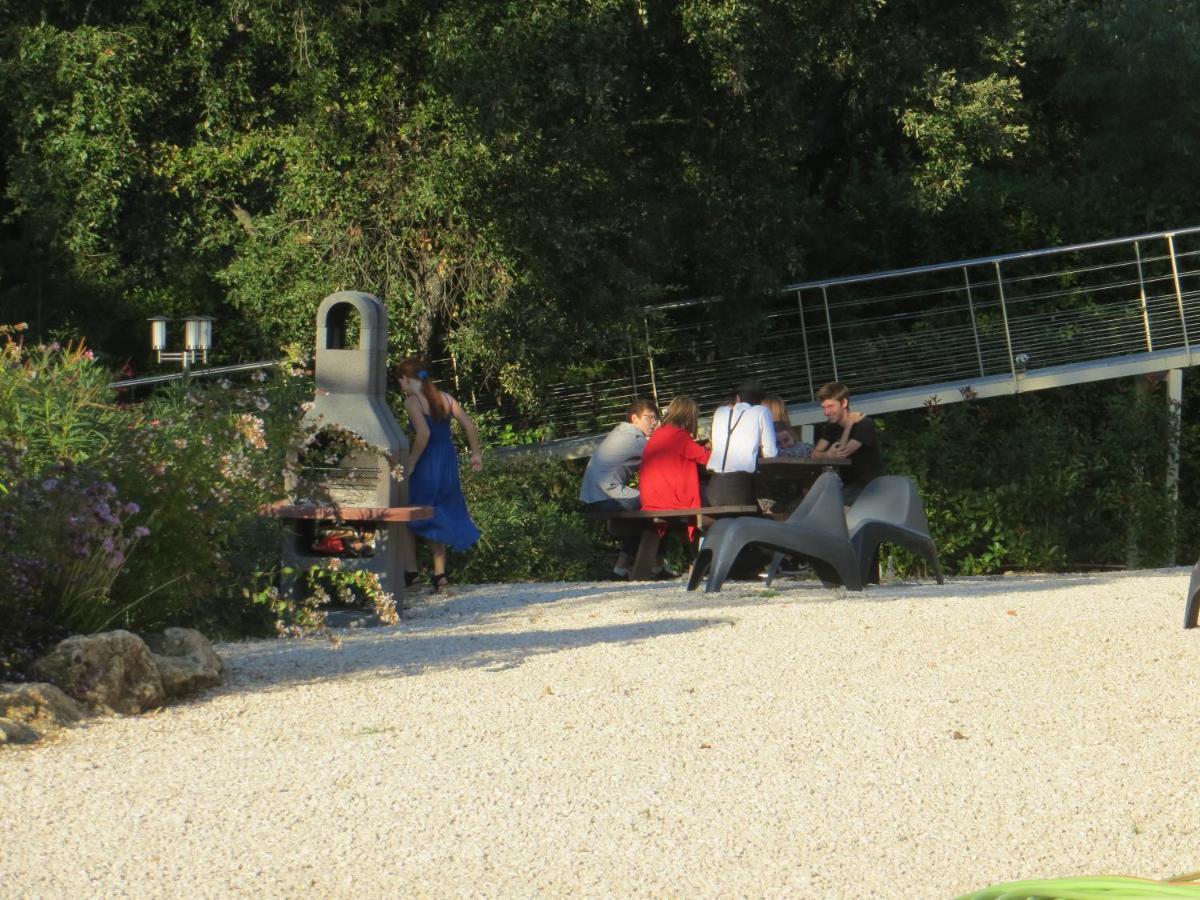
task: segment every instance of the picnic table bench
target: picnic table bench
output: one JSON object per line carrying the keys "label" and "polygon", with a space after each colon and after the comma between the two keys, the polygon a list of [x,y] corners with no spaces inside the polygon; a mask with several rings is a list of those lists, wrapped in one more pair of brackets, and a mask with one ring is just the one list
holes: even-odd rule
{"label": "picnic table bench", "polygon": [[729,505],[666,510],[643,510],[585,511],[584,516],[590,519],[607,521],[610,533],[616,536],[640,535],[640,541],[630,574],[636,580],[648,580],[652,578],[661,538],[657,526],[664,524],[675,527],[691,525],[704,529],[715,519],[726,516],[757,515],[760,511],[758,505]]}

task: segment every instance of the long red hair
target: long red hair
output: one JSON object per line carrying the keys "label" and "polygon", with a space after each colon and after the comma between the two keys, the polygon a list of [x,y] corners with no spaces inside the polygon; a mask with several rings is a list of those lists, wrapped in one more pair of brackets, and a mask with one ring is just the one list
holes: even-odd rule
{"label": "long red hair", "polygon": [[416,357],[409,357],[404,359],[396,365],[394,370],[397,377],[405,377],[421,381],[421,391],[427,402],[432,416],[436,420],[446,420],[449,416],[449,410],[443,395],[430,374],[428,365]]}

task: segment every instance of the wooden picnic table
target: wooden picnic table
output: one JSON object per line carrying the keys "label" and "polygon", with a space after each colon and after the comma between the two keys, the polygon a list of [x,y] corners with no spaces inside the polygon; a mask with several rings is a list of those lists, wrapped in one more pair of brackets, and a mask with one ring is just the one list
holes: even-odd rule
{"label": "wooden picnic table", "polygon": [[741,515],[757,515],[759,511],[758,505],[732,505],[728,506],[710,506],[668,510],[647,510],[589,511],[584,513],[586,518],[608,521],[610,533],[616,536],[640,535],[640,540],[631,571],[631,576],[636,580],[648,580],[653,578],[653,568],[657,559],[660,542],[659,525],[665,524],[669,527],[692,525],[704,530],[717,517]]}
{"label": "wooden picnic table", "polygon": [[[617,536],[640,535],[640,540],[631,571],[632,577],[638,580],[652,579],[661,539],[658,526],[665,524],[672,528],[693,524],[703,532],[716,518],[746,515],[758,516],[763,514],[759,505],[744,505],[710,506],[668,510],[627,510],[583,513],[588,519],[607,521],[610,534]],[[850,465],[850,460],[816,460],[804,457],[777,456],[772,458],[759,458],[758,475],[768,475],[771,481],[786,482],[789,487],[806,488],[823,472]],[[786,517],[786,510],[769,514],[773,517]]]}
{"label": "wooden picnic table", "polygon": [[832,471],[837,468],[846,467],[852,463],[849,459],[816,459],[809,457],[783,456],[761,457],[758,461],[758,471],[771,473],[794,472],[798,474],[808,472],[815,473],[812,478],[824,471]]}
{"label": "wooden picnic table", "polygon": [[807,491],[821,474],[849,466],[850,459],[813,459],[809,457],[777,456],[759,459],[756,475],[756,487],[760,497],[769,498],[777,501],[772,515],[785,518],[799,503]]}

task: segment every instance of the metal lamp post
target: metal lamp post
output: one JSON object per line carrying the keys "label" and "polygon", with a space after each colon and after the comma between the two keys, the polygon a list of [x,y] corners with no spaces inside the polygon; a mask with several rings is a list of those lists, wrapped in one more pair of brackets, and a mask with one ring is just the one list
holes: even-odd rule
{"label": "metal lamp post", "polygon": [[195,362],[207,363],[209,351],[212,345],[212,334],[214,318],[210,316],[189,316],[184,318],[184,351],[167,351],[167,323],[172,320],[164,316],[149,317],[151,329],[151,347],[156,353],[158,363],[177,361],[186,372]]}

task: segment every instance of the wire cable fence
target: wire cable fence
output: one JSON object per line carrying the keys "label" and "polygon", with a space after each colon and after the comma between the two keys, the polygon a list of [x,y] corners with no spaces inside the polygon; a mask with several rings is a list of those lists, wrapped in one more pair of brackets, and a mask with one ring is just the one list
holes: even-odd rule
{"label": "wire cable fence", "polygon": [[1191,338],[1200,334],[1200,227],[1139,236],[790,285],[752,309],[734,310],[717,298],[646,308],[644,335],[629,335],[621,354],[593,365],[590,377],[546,386],[543,422],[559,438],[591,433],[611,427],[633,397],[650,396],[664,407],[675,394],[689,394],[707,411],[727,400],[736,382],[753,376],[790,404],[811,403],[823,382],[844,381],[856,395],[1002,375],[1170,349],[1187,348]]}

